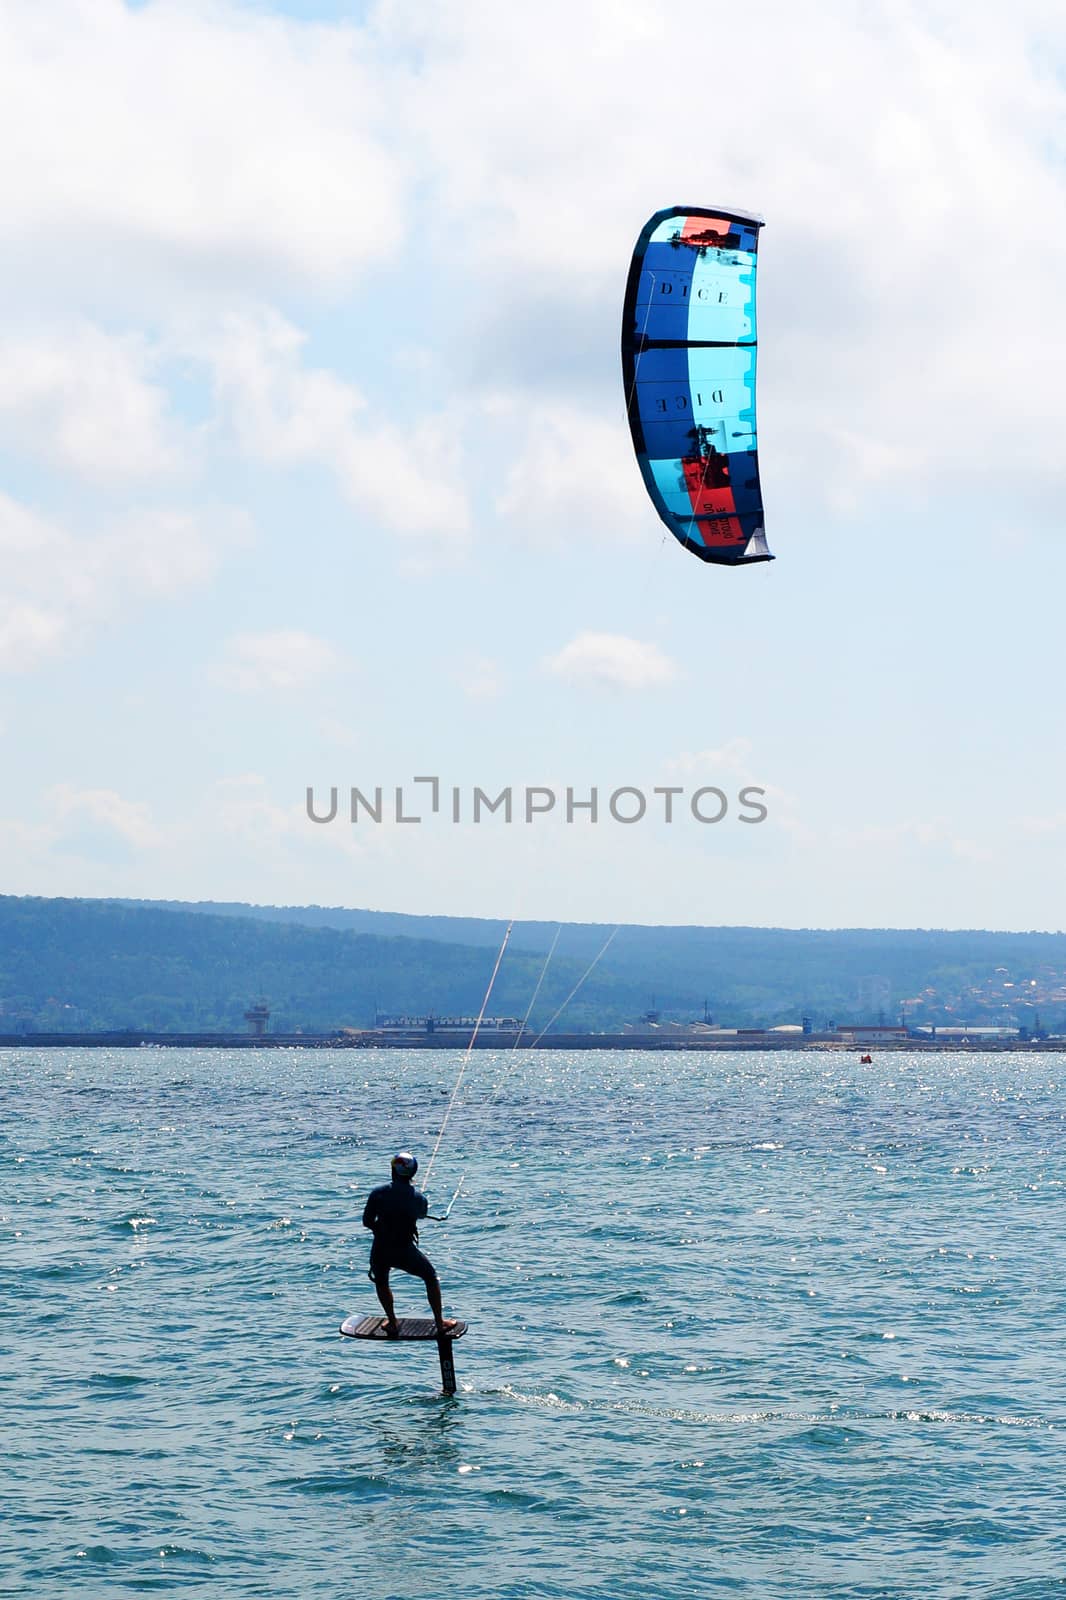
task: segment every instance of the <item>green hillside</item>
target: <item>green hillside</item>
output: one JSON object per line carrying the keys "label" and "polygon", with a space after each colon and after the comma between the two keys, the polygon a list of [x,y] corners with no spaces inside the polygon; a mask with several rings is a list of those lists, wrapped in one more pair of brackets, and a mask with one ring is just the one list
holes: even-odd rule
{"label": "green hillside", "polygon": [[[0,897],[0,1025],[0,1031],[129,1029],[149,1031],[245,1031],[244,1012],[258,994],[268,997],[273,1032],[371,1026],[377,1012],[477,1013],[494,960],[483,948],[299,926],[290,922],[210,915],[94,901]],[[493,1011],[524,1014],[544,962],[518,950],[502,966],[493,997]],[[602,974],[568,1015],[571,1025],[589,1027],[626,1010],[625,986],[612,974]],[[580,975],[584,963],[562,957],[544,987],[544,1022]]]}
{"label": "green hillside", "polygon": [[[371,1026],[376,1013],[476,1013],[505,927],[499,921],[406,916],[341,908],[248,906],[0,897],[0,1031],[126,1028],[145,1031],[244,1030],[243,1012],[258,994],[268,999],[276,1032]],[[894,1020],[904,1008],[909,1021],[1023,1024],[1066,1029],[1066,934],[925,930],[802,930],[624,926],[559,1021],[568,1030],[615,1029],[653,1006],[678,1020],[702,1016],[705,1001],[718,1022],[738,1026],[795,1022],[807,1011],[817,1022]],[[517,923],[493,995],[492,1012],[524,1015],[558,925]],[[612,930],[600,925],[566,924],[545,979],[531,1026],[542,1027],[580,978]]]}

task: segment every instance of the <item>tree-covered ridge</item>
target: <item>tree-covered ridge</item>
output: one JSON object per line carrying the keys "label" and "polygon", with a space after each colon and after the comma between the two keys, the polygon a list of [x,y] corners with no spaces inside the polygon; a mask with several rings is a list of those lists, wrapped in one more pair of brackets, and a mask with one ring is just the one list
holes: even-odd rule
{"label": "tree-covered ridge", "polygon": [[[337,908],[248,906],[0,897],[0,1032],[27,1026],[47,1030],[243,1031],[248,1003],[263,994],[270,1004],[272,1032],[371,1026],[376,1013],[467,1014],[477,1011],[505,925],[501,921],[407,916]],[[724,1025],[752,1026],[797,1021],[807,1011],[816,1022],[896,1020],[902,1008],[911,1022],[1031,1023],[1037,1010],[1043,1027],[1066,1028],[1066,934],[925,930],[802,930],[623,926],[558,1024],[570,1030],[615,1029],[654,1006],[666,1017],[687,1020],[703,1015],[704,1002]],[[491,1003],[494,1014],[524,1015],[557,928],[555,923],[516,924]],[[531,1026],[543,1026],[604,944],[609,926],[567,924],[546,977]]]}
{"label": "tree-covered ridge", "polygon": [[[0,1032],[28,1025],[40,1030],[246,1031],[244,1014],[252,1000],[263,994],[270,1004],[272,1032],[372,1026],[376,1012],[477,1013],[491,968],[483,949],[410,938],[393,938],[269,921],[97,901],[0,897]],[[502,967],[493,998],[494,1010],[524,1013],[543,964],[535,955],[516,951]],[[625,1012],[623,985],[605,973],[590,1008],[572,1013],[571,1020]],[[581,965],[565,957],[557,964],[554,986],[545,984],[545,999],[577,981]]]}

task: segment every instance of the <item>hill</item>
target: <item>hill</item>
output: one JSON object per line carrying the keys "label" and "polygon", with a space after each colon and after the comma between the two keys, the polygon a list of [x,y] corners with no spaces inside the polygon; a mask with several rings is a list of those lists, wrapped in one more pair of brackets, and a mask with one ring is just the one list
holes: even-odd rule
{"label": "hill", "polygon": [[[372,1025],[377,1012],[477,1013],[493,963],[484,949],[415,938],[391,938],[323,927],[305,927],[288,920],[232,916],[102,901],[0,897],[0,1030],[83,1031],[125,1028],[148,1031],[243,1031],[248,1003],[261,993],[270,1000],[272,1031],[319,1031]],[[493,997],[494,1010],[524,1014],[542,968],[542,958],[518,950],[503,964]],[[592,1027],[596,1018],[625,1012],[624,984],[604,973],[582,998],[585,1008],[568,1014],[571,1023]],[[584,963],[562,957],[542,991],[547,1007],[542,1020],[580,977]]]}
{"label": "hill", "polygon": [[[506,924],[496,920],[413,916],[344,908],[0,897],[0,1005],[9,1022],[40,1029],[240,1030],[249,1000],[265,994],[278,1032],[372,1025],[376,1013],[468,1013],[477,1011]],[[705,1001],[718,1021],[739,1026],[794,1022],[806,1011],[818,1022],[894,1020],[903,1006],[910,1021],[1031,1024],[1038,1009],[1044,1027],[1066,1027],[1066,934],[931,930],[802,930],[624,925],[559,1022],[569,1030],[618,1028],[652,1006],[679,1019],[702,1015]],[[516,923],[493,997],[492,1012],[524,1015],[558,924]],[[542,1027],[601,950],[611,929],[597,924],[564,924],[531,1023]]]}

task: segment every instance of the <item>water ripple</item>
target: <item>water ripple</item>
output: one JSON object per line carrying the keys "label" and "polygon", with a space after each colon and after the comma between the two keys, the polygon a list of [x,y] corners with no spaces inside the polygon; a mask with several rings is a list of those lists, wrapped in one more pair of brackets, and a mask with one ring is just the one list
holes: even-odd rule
{"label": "water ripple", "polygon": [[[360,1347],[335,1332],[348,1311],[373,1308],[360,1207],[393,1145],[430,1146],[458,1063],[450,1053],[112,1051],[0,1053],[0,1154],[6,1177],[0,1220],[0,1392],[7,1431],[0,1564],[13,1592],[50,1596],[170,1592],[334,1600],[340,1587],[379,1600],[420,1592],[436,1600],[607,1600],[743,1593],[765,1600],[1043,1599],[1066,1589],[1060,1489],[1066,1477],[1066,1243],[1058,1220],[1066,1174],[1066,1097],[1049,1056],[890,1056],[864,1067],[849,1058],[655,1055],[478,1055],[437,1166],[443,1198],[468,1174],[451,1222],[424,1232],[450,1300],[472,1326],[456,1353],[460,1394],[440,1397],[434,1346]],[[420,1285],[400,1282],[401,1310],[421,1311]]]}

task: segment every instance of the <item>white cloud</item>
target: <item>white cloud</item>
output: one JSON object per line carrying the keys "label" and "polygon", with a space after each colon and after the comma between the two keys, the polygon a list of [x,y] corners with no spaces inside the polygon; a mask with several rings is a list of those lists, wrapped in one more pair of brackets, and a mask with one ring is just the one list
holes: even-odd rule
{"label": "white cloud", "polygon": [[147,807],[142,803],[129,801],[112,789],[78,789],[66,784],[54,786],[45,796],[45,803],[55,822],[68,825],[71,821],[88,822],[100,826],[116,835],[127,844],[139,849],[154,847],[162,842],[163,835],[154,823]]}
{"label": "white cloud", "polygon": [[258,773],[245,773],[221,780],[215,785],[213,810],[221,833],[239,835],[243,840],[253,839],[265,845],[279,844],[297,834],[306,824],[301,808],[294,803],[288,806],[278,805],[270,796],[266,780]]}
{"label": "white cloud", "polygon": [[0,430],[27,452],[91,480],[125,480],[147,478],[173,471],[181,456],[177,430],[166,420],[167,392],[148,378],[151,362],[145,341],[136,335],[113,336],[85,322],[64,329],[0,339]]}
{"label": "white cloud", "polygon": [[[677,93],[678,52],[706,31],[703,0],[547,1],[533,9],[460,0],[428,10],[417,0],[394,0],[379,11],[381,29],[396,51],[417,54],[420,66],[394,88],[424,169],[435,174],[434,198],[467,285],[480,283],[496,327],[510,321],[525,330],[521,348],[508,352],[509,374],[539,369],[541,348],[573,338],[567,320],[536,314],[550,306],[609,307],[597,329],[605,341],[617,317],[626,263],[640,225],[653,210],[678,201],[731,203],[762,211],[760,424],[767,497],[780,506],[789,494],[845,514],[901,483],[913,518],[924,489],[1000,484],[1007,458],[1061,484],[1059,354],[1066,339],[1066,237],[1061,128],[1066,104],[1063,15],[1038,0],[1020,0],[1008,28],[992,5],[874,3],[858,12],[849,0],[829,0],[815,11],[775,3],[727,11],[715,19],[716,57],[758,63],[757,116],[718,94],[710,130],[706,95]],[[589,349],[581,342],[553,392],[561,412],[589,371]],[[596,415],[604,427],[617,424],[617,372],[603,366]],[[531,446],[528,468],[515,469],[516,487],[530,498],[537,453]],[[551,475],[559,464],[542,442]]]}
{"label": "white cloud", "polygon": [[327,745],[334,746],[346,751],[357,751],[361,748],[362,740],[361,730],[357,723],[354,727],[351,720],[335,715],[323,714],[316,719],[315,728]]}
{"label": "white cloud", "polygon": [[[358,725],[359,749],[377,764],[407,729],[439,725],[457,691],[491,693],[495,668],[459,659],[463,630],[499,654],[501,616],[521,630],[551,612],[560,563],[537,560],[537,542],[564,535],[661,539],[629,450],[618,360],[618,321],[628,255],[644,218],[673,201],[732,201],[767,213],[760,278],[760,421],[771,546],[836,537],[826,514],[891,508],[899,536],[850,547],[831,584],[816,561],[785,562],[694,603],[698,565],[677,549],[677,587],[626,623],[629,561],[574,573],[573,615],[622,629],[667,610],[676,625],[649,628],[666,646],[712,620],[768,640],[744,704],[760,733],[758,758],[734,740],[677,757],[687,775],[761,783],[778,769],[772,741],[804,698],[842,726],[888,728],[886,755],[921,721],[930,681],[870,649],[872,619],[917,560],[948,673],[936,692],[979,744],[990,701],[969,672],[976,617],[994,614],[997,586],[1019,584],[1012,638],[1028,640],[1010,713],[1025,751],[1039,749],[1055,677],[1042,618],[1054,585],[1033,585],[1034,561],[1061,519],[1060,354],[1066,332],[1062,7],[1019,0],[1007,25],[989,0],[832,0],[805,10],[772,0],[715,18],[715,57],[758,65],[753,115],[710,78],[679,89],[678,62],[707,35],[703,0],[546,0],[534,10],[470,0],[385,0],[346,9],[361,22],[321,28],[277,15],[285,0],[52,0],[0,8],[0,323],[0,438],[24,503],[0,498],[0,664],[18,668],[77,649],[102,624],[187,592],[186,643],[194,662],[216,617],[248,627],[237,582],[209,608],[195,603],[234,530],[214,509],[105,512],[81,486],[75,512],[65,474],[110,493],[195,467],[212,499],[235,491],[266,507],[261,583],[284,595],[298,572],[324,595],[314,626],[337,638],[335,606],[288,527],[331,537],[372,637],[400,625],[419,643],[409,676],[385,687],[387,716]],[[832,906],[909,919],[953,881],[942,914],[980,920],[989,875],[966,866],[985,844],[1030,852],[1030,879],[1004,872],[999,900],[1023,926],[1054,910],[1037,817],[1012,844],[930,745],[928,810],[959,821],[851,838],[833,827],[864,814],[832,788],[825,737],[816,716],[788,781],[821,831],[811,849],[782,851],[759,902],[754,868],[733,881],[742,915],[820,917]],[[444,864],[428,830],[376,829],[362,849],[397,852],[375,883],[383,902],[491,898],[497,863]],[[549,673],[623,689],[669,680],[675,664],[641,641],[585,633],[547,662]],[[240,681],[269,690],[211,749],[261,751],[274,689],[337,666],[265,649],[224,659]],[[96,778],[51,765],[86,703],[71,680],[63,708],[42,705],[52,682],[17,686],[25,706],[9,719],[27,760],[92,791]],[[458,554],[482,539],[476,581],[399,594],[387,571],[393,552]],[[679,751],[705,699],[693,679],[623,731],[638,748]],[[828,640],[857,625],[848,585],[867,624],[841,701],[824,693]],[[332,883],[344,828],[293,830],[291,883],[312,854]],[[258,882],[258,849],[240,853],[237,825],[210,858],[212,882]],[[997,565],[944,560],[945,547],[974,543],[976,515],[1004,520]],[[888,826],[911,805],[898,749],[871,817]],[[200,847],[192,829],[157,853],[176,890]],[[127,757],[166,773],[168,719]],[[520,726],[552,716],[553,681],[541,679]],[[606,864],[585,905],[632,879]],[[771,818],[807,836],[771,787]],[[571,878],[545,870],[539,892],[570,893]],[[192,704],[203,674],[167,686]],[[13,848],[9,870],[29,886],[26,852]],[[336,518],[331,482],[356,510]],[[408,834],[426,835],[417,871]]]}
{"label": "white cloud", "polygon": [[1020,820],[1019,826],[1027,834],[1039,837],[1055,834],[1066,830],[1066,810],[1059,811],[1043,815],[1027,815]]}
{"label": "white cloud", "polygon": [[163,596],[194,588],[206,582],[216,572],[221,551],[249,544],[251,536],[247,524],[239,515],[222,512],[195,514],[182,510],[152,507],[123,516],[91,548],[90,565],[101,589],[110,582],[144,596]]}
{"label": "white cloud", "polygon": [[419,544],[444,557],[464,547],[469,532],[469,513],[459,471],[458,428],[450,418],[424,415],[400,426],[371,417],[365,399],[356,387],[324,369],[306,368],[301,359],[306,337],[274,310],[229,315],[221,328],[199,341],[199,354],[213,369],[220,426],[228,428],[238,448],[252,458],[273,464],[317,463],[333,471],[347,496],[412,545]]}
{"label": "white cloud", "polygon": [[211,327],[199,343],[197,352],[212,372],[220,421],[228,427],[237,446],[248,456],[284,464],[297,463],[327,454],[350,436],[355,418],[367,408],[365,399],[354,386],[327,371],[306,369],[301,365],[305,335],[277,312],[267,308],[258,312],[230,313],[218,327]]}
{"label": "white cloud", "polygon": [[503,694],[504,685],[500,666],[495,660],[484,657],[471,657],[461,664],[458,674],[459,681],[466,695],[475,700],[490,700],[499,698]]}
{"label": "white cloud", "polygon": [[726,774],[749,781],[755,781],[752,765],[752,740],[738,736],[729,740],[722,746],[694,752],[683,752],[667,765],[672,773],[690,778],[694,776],[704,777],[711,773]]}
{"label": "white cloud", "polygon": [[747,787],[760,790],[759,799],[766,806],[769,820],[775,829],[781,829],[798,844],[809,848],[817,839],[816,831],[802,818],[797,797],[781,786],[768,780],[768,774],[753,758],[753,745],[750,739],[738,735],[718,747],[697,751],[684,751],[665,765],[669,776],[683,778],[687,785],[702,783],[718,786],[730,781],[737,790]]}
{"label": "white cloud", "polygon": [[664,686],[678,678],[678,667],[654,645],[620,635],[584,631],[556,654],[545,659],[544,668],[549,673],[575,683],[590,682],[626,689],[641,689]]}
{"label": "white cloud", "polygon": [[150,508],[113,519],[100,530],[76,534],[7,496],[0,493],[0,669],[22,671],[80,641],[90,629],[146,599],[174,595],[205,582],[215,570],[221,551],[248,537],[242,519],[219,513],[194,515],[181,511]]}
{"label": "white cloud", "polygon": [[872,846],[877,855],[886,856],[903,853],[917,845],[923,850],[947,855],[975,864],[987,864],[997,859],[992,849],[976,840],[959,834],[954,826],[943,818],[907,819],[888,824],[867,824],[855,829],[835,829],[829,834],[834,844],[849,850],[870,853]]}
{"label": "white cloud", "polygon": [[5,6],[0,14],[0,138],[8,155],[0,182],[0,218],[6,251],[37,262],[42,278],[76,267],[103,287],[108,277],[157,276],[179,292],[280,274],[329,285],[400,248],[403,236],[400,164],[384,151],[374,129],[385,113],[388,91],[358,29],[303,26],[212,0],[164,0],[133,10],[119,0],[50,0],[49,6]]}
{"label": "white cloud", "polygon": [[338,668],[342,659],[337,651],[325,641],[298,630],[279,630],[258,634],[247,633],[235,636],[228,644],[226,660],[216,669],[216,677],[227,686],[243,691],[286,691],[302,689]]}
{"label": "white cloud", "polygon": [[278,803],[265,776],[249,771],[220,780],[214,786],[206,800],[206,814],[200,818],[200,837],[209,844],[221,842],[229,855],[245,850],[257,865],[257,883],[276,877],[290,879],[294,861],[305,885],[309,874],[322,873],[321,861],[326,860],[326,881],[337,883],[336,871],[352,864],[362,865],[390,851],[389,837],[409,832],[384,825],[358,829],[346,824],[343,797],[339,819],[334,824],[317,826],[308,820],[304,793],[290,803]]}
{"label": "white cloud", "polygon": [[67,632],[67,621],[59,611],[45,609],[37,605],[10,601],[0,594],[0,669],[23,670],[33,667],[59,649]]}
{"label": "white cloud", "polygon": [[[641,497],[619,413],[616,325],[626,263],[637,230],[651,210],[677,199],[733,201],[765,210],[760,418],[767,497],[780,506],[790,492],[845,516],[906,476],[911,514],[924,486],[1001,476],[1004,457],[1058,483],[1058,352],[1066,336],[1066,210],[1053,131],[1066,103],[1055,63],[1063,26],[1053,7],[1020,0],[1008,31],[992,6],[871,4],[859,17],[849,0],[829,0],[815,15],[773,3],[716,19],[716,51],[759,63],[759,118],[719,113],[708,150],[705,98],[675,93],[678,41],[700,37],[706,19],[700,0],[547,0],[534,10],[464,1],[380,0],[366,25],[311,25],[216,0],[160,0],[134,11],[116,0],[56,0],[48,7],[8,7],[0,23],[0,135],[17,155],[0,181],[0,234],[21,294],[70,301],[120,284],[125,315],[173,323],[174,303],[209,294],[214,307],[295,285],[346,284],[368,263],[420,264],[401,292],[442,297],[435,338],[475,349],[478,373],[442,363],[440,412],[389,420],[342,376],[304,367],[294,329],[262,318],[231,321],[218,349],[218,392],[233,436],[253,458],[327,465],[351,499],[418,551],[446,558],[465,547],[470,520],[456,441],[470,415],[470,387],[534,386],[550,353],[550,386],[499,460],[504,519],[550,535],[574,524],[615,537],[639,529]],[[175,448],[131,335],[75,394],[59,372],[26,371],[12,390],[21,428],[82,471],[159,471]],[[133,421],[127,446],[101,422],[111,410]],[[668,124],[670,193],[664,194],[663,144],[648,128]],[[388,313],[390,285],[376,282],[369,314]],[[107,388],[111,404],[92,404],[95,383]],[[1040,217],[1037,243],[1023,217]]]}
{"label": "white cloud", "polygon": [[53,654],[66,641],[76,612],[91,602],[86,574],[77,572],[73,559],[76,547],[65,531],[0,493],[0,619],[0,668],[22,670]]}
{"label": "white cloud", "polygon": [[543,404],[530,408],[511,396],[506,403],[506,413],[523,442],[508,469],[496,507],[505,526],[531,531],[539,541],[557,543],[593,535],[617,544],[620,538],[637,542],[655,521],[646,504],[627,429],[620,416],[601,418],[566,403]]}
{"label": "white cloud", "polygon": [[979,865],[990,864],[997,859],[996,853],[989,847],[969,838],[959,837],[951,839],[950,846],[952,854],[961,859]]}

